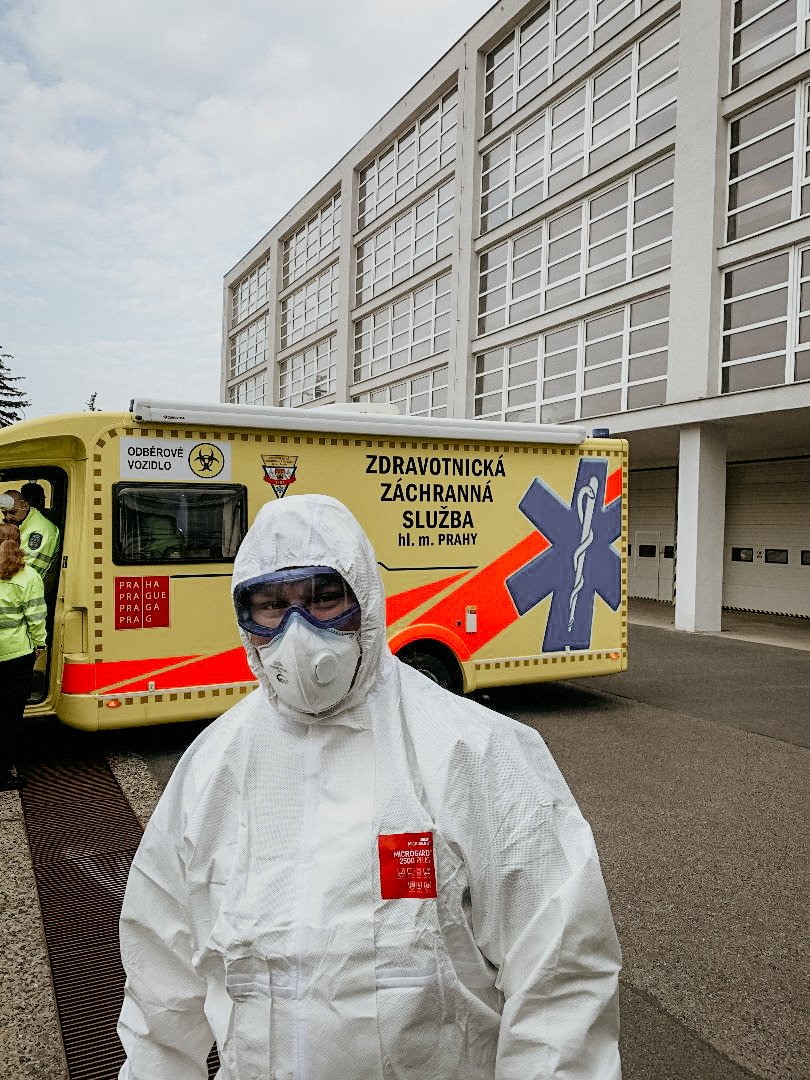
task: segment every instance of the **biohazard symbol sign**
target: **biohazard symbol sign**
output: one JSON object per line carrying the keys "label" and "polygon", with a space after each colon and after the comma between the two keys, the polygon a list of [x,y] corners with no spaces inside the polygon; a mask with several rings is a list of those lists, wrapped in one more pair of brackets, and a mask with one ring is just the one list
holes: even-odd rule
{"label": "biohazard symbol sign", "polygon": [[200,443],[193,447],[188,459],[190,468],[195,475],[202,478],[212,478],[217,476],[222,472],[225,463],[222,451],[215,445],[208,443]]}
{"label": "biohazard symbol sign", "polygon": [[277,498],[283,498],[289,486],[296,481],[297,456],[277,455],[262,455],[262,466],[264,474],[264,481],[270,484]]}

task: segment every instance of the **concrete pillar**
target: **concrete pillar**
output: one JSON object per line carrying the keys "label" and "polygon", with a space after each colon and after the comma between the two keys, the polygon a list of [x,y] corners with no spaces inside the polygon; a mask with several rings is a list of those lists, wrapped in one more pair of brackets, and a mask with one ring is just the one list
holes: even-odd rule
{"label": "concrete pillar", "polygon": [[696,424],[682,428],[680,434],[676,550],[675,629],[693,632],[721,630],[721,620],[725,515],[726,457],[726,435],[723,429],[711,424]]}
{"label": "concrete pillar", "polygon": [[355,301],[354,295],[356,258],[353,237],[357,229],[357,203],[356,192],[357,176],[352,167],[344,160],[340,166],[341,213],[338,281],[338,316],[335,345],[336,366],[335,377],[335,403],[346,403],[350,402],[350,387],[354,380],[354,347],[352,313]]}
{"label": "concrete pillar", "polygon": [[683,0],[681,5],[677,119],[676,131],[667,403],[699,399],[719,392],[720,316],[720,278],[715,251],[723,241],[725,199],[722,195],[727,165],[726,126],[721,116],[722,97],[727,88],[732,0]]}
{"label": "concrete pillar", "polygon": [[448,416],[455,417],[473,416],[474,382],[471,361],[471,341],[476,335],[478,282],[478,261],[474,252],[474,239],[479,233],[479,174],[477,136],[482,129],[483,97],[477,90],[483,79],[484,55],[465,42],[463,46],[463,58],[458,75],[458,90],[459,98],[456,160],[457,242],[453,273],[453,303],[455,315],[454,340],[449,367],[450,382]]}

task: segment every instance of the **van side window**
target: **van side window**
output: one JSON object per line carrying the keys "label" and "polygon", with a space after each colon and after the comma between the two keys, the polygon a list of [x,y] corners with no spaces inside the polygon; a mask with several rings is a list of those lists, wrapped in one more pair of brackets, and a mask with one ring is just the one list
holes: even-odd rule
{"label": "van side window", "polygon": [[120,482],[113,485],[113,562],[119,565],[151,565],[165,563],[211,563],[232,562],[246,530],[246,487],[235,484],[130,483]]}

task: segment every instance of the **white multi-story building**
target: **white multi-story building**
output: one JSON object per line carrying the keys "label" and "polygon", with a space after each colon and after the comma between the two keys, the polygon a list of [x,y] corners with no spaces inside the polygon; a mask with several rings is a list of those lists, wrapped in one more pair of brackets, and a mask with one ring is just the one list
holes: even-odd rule
{"label": "white multi-story building", "polygon": [[222,399],[298,406],[336,401],[385,401],[415,415],[584,423],[628,436],[631,449],[630,594],[675,601],[676,627],[691,630],[719,630],[721,606],[810,616],[810,0],[502,0],[484,16],[225,277]]}

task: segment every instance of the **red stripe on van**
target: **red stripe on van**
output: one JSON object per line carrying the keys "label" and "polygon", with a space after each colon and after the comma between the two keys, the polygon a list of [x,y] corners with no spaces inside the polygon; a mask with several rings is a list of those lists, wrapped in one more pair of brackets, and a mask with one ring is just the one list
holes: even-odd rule
{"label": "red stripe on van", "polygon": [[116,693],[125,694],[145,692],[149,689],[149,682],[153,683],[155,691],[174,691],[197,686],[210,687],[257,681],[248,666],[244,649],[240,646],[234,649],[208,657],[195,658],[170,670],[152,673],[114,689]]}
{"label": "red stripe on van", "polygon": [[421,604],[427,601],[444,589],[463,577],[465,571],[440,580],[420,586],[392,595],[386,599],[386,624],[390,625],[398,621]]}
{"label": "red stripe on van", "polygon": [[621,467],[608,475],[606,483],[604,499],[604,505],[607,505],[622,496],[623,475]]}
{"label": "red stripe on van", "polygon": [[174,665],[182,664],[196,658],[193,656],[181,656],[177,657],[159,657],[137,660],[84,663],[64,661],[61,688],[63,693],[89,693],[111,687],[118,683],[139,676],[151,676],[152,672]]}
{"label": "red stripe on van", "polygon": [[[411,642],[423,638],[437,638],[436,627],[451,628],[454,639],[468,641],[475,652],[518,619],[518,613],[505,585],[505,578],[551,546],[548,539],[536,530],[527,536],[464,582],[392,639],[392,648],[398,651]],[[477,631],[467,639],[463,630],[467,606],[475,607],[477,614]],[[464,661],[472,653],[466,648],[467,655],[461,655],[461,651],[447,639],[447,643]]]}

